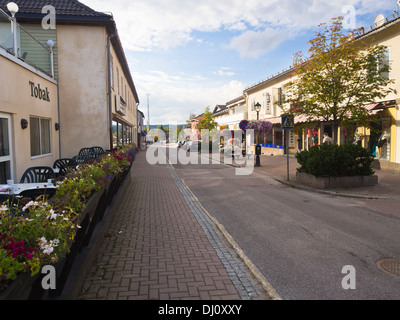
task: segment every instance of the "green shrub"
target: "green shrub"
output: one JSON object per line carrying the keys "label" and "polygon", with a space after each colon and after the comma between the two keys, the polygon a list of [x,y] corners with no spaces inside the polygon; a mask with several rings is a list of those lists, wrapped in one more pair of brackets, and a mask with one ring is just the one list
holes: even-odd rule
{"label": "green shrub", "polygon": [[351,144],[338,145],[330,144],[322,144],[324,145],[311,147],[310,150],[301,152],[295,155],[300,166],[297,170],[303,172],[317,176],[329,177],[350,176],[360,175],[365,176],[372,175],[374,172],[372,168],[373,157],[369,151],[357,145]]}

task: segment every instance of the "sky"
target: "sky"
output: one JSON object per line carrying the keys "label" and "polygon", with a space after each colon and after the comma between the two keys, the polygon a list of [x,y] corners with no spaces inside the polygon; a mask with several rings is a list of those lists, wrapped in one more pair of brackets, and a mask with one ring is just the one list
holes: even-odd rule
{"label": "sky", "polygon": [[382,13],[386,18],[398,9],[397,0],[226,0],[79,0],[96,11],[112,13],[117,25],[118,31],[140,101],[138,108],[145,114],[145,124],[149,119],[150,125],[181,123],[186,123],[191,113],[200,115],[208,105],[212,111],[216,105],[223,105],[243,94],[243,90],[289,68],[293,62],[293,55],[298,51],[308,52],[307,42],[314,37],[318,25],[338,16],[344,16],[345,29],[373,26],[375,16]]}

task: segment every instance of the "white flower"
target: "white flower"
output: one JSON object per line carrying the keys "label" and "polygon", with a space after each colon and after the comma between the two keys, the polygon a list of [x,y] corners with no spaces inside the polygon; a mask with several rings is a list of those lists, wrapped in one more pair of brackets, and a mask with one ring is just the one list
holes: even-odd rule
{"label": "white flower", "polygon": [[31,206],[37,206],[39,203],[36,201],[31,201],[27,203],[22,209],[22,211],[24,211]]}
{"label": "white flower", "polygon": [[[43,253],[49,255],[54,251],[53,245],[54,239],[52,242],[51,240],[49,244],[45,237],[42,237],[39,239],[40,243],[40,247],[43,251]],[[57,239],[56,239],[57,241],[59,240]],[[57,244],[58,246],[58,241]]]}
{"label": "white flower", "polygon": [[48,254],[49,255],[53,252],[54,248],[48,245],[46,245],[43,251],[44,254]]}
{"label": "white flower", "polygon": [[49,219],[56,219],[58,215],[56,214],[55,213],[53,209],[50,209],[50,212],[51,216],[50,214]]}

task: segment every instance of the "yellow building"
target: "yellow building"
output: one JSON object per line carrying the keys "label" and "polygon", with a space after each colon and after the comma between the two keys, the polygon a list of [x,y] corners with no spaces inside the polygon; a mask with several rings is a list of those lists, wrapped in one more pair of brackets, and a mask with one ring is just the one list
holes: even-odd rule
{"label": "yellow building", "polygon": [[[394,15],[380,24],[367,29],[363,29],[359,39],[372,39],[374,44],[383,45],[388,48],[385,63],[390,63],[391,70],[386,76],[396,81],[391,87],[397,90],[397,93],[391,93],[383,101],[372,101],[363,107],[368,109],[371,115],[376,115],[380,122],[375,128],[378,134],[366,128],[358,128],[355,135],[350,135],[350,128],[339,127],[337,134],[339,144],[346,143],[358,143],[367,148],[376,156],[377,164],[380,168],[400,170],[400,112],[399,108],[400,94],[400,16]],[[248,120],[257,120],[256,104],[261,105],[258,113],[259,119],[268,120],[274,124],[273,130],[261,139],[262,154],[270,154],[283,155],[286,145],[286,139],[281,128],[281,115],[285,92],[285,86],[291,79],[294,68],[289,69],[267,79],[244,90],[244,94],[246,98],[248,114]],[[323,133],[327,132],[332,137],[332,123],[317,121],[309,124],[301,131],[289,130],[289,152],[294,153],[322,143]],[[377,142],[381,133],[385,133],[388,142],[383,146],[380,159],[377,146]],[[295,124],[304,123],[305,117],[295,117]]]}
{"label": "yellow building", "polygon": [[[262,147],[262,154],[269,155],[283,155],[285,151],[285,139],[284,132],[281,127],[281,115],[285,91],[285,84],[289,82],[293,69],[291,68],[262,81],[244,90],[244,95],[246,100],[248,119],[250,121],[259,119],[269,121],[273,124],[273,129],[258,141]],[[291,151],[294,152],[296,146],[293,141],[294,131],[290,130],[291,137],[289,146]],[[254,146],[255,142],[246,141],[248,146]],[[254,148],[250,148],[250,152],[254,152]],[[256,105],[260,106],[258,113]]]}

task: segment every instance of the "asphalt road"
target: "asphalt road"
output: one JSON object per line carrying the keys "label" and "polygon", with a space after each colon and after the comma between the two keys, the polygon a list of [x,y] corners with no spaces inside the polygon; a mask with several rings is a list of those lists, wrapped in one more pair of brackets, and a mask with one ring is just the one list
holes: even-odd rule
{"label": "asphalt road", "polygon": [[[370,200],[343,198],[289,188],[264,175],[236,176],[234,168],[223,164],[180,164],[175,157],[171,156],[174,169],[196,196],[209,213],[218,220],[272,286],[282,299],[299,300],[327,299],[331,300],[340,299],[400,299],[400,277],[382,271],[377,265],[378,260],[389,258],[400,259],[400,219],[388,216],[388,205],[382,200],[382,206]],[[355,288],[344,289],[342,284],[355,284]],[[393,210],[399,210],[398,203],[392,203]],[[342,269],[346,266],[353,266],[352,272]],[[381,213],[379,207],[385,208]]]}

